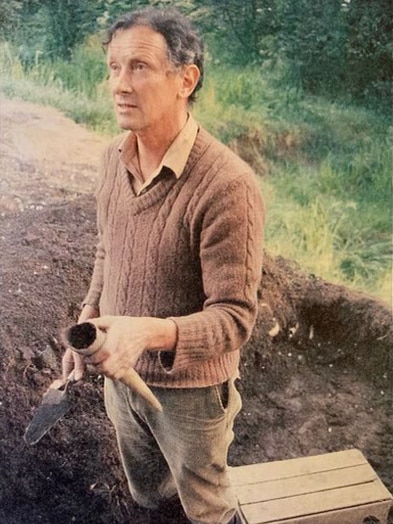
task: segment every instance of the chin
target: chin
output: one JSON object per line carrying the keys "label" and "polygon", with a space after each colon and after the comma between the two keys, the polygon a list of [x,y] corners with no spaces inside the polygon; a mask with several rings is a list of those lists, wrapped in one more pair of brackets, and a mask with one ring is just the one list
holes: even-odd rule
{"label": "chin", "polygon": [[136,121],[136,119],[128,118],[118,114],[117,118],[117,122],[120,128],[124,130],[136,131],[140,129],[141,129],[142,126],[141,126],[140,122]]}
{"label": "chin", "polygon": [[130,120],[122,117],[117,117],[117,122],[120,128],[126,130],[133,130],[135,126],[134,127],[134,123]]}

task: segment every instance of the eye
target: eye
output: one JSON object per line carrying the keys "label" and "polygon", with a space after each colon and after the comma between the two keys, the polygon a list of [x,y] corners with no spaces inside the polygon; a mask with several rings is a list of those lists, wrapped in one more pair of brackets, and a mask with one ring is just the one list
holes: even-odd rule
{"label": "eye", "polygon": [[146,71],[147,67],[147,64],[143,62],[136,62],[134,63],[133,63],[131,67],[132,67],[132,71],[137,72],[142,72]]}
{"label": "eye", "polygon": [[115,62],[110,62],[109,64],[109,68],[111,72],[116,72],[119,68],[118,64]]}

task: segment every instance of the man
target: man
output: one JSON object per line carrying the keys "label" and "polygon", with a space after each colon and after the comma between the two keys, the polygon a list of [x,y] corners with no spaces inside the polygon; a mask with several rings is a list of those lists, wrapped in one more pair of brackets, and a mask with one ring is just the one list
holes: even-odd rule
{"label": "man", "polygon": [[[78,322],[90,320],[107,334],[105,345],[89,360],[105,377],[105,402],[108,415],[115,427],[122,461],[132,496],[142,506],[148,508],[152,523],[163,524],[162,502],[177,494],[190,522],[197,524],[231,524],[239,522],[236,496],[230,488],[226,470],[228,448],[233,438],[233,422],[242,404],[234,383],[238,376],[239,350],[249,337],[256,317],[257,289],[261,273],[263,206],[254,175],[247,165],[198,125],[190,114],[190,106],[203,81],[203,48],[199,36],[188,20],[176,11],[148,9],[127,14],[110,28],[106,45],[110,87],[119,126],[129,132],[114,140],[105,153],[96,195],[97,199],[99,240],[92,280]],[[134,367],[162,404],[164,412],[156,412],[140,397],[115,378],[130,367]],[[64,377],[74,368],[76,380],[83,375],[85,362],[68,348],[62,361]]]}

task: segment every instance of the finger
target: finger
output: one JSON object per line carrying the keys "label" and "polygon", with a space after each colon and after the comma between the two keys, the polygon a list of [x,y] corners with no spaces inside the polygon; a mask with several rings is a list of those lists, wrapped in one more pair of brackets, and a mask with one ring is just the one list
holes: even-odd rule
{"label": "finger", "polygon": [[80,355],[73,353],[74,365],[74,369],[73,367],[74,374],[73,379],[74,381],[78,381],[82,379],[85,373],[86,367],[84,360]]}
{"label": "finger", "polygon": [[101,364],[108,358],[106,354],[102,351],[97,351],[97,352],[89,356],[84,357],[84,362],[91,365],[97,366]]}
{"label": "finger", "polygon": [[62,376],[64,381],[66,381],[68,377],[74,368],[75,366],[74,362],[74,358],[71,350],[68,347],[65,352],[62,358]]}
{"label": "finger", "polygon": [[113,359],[112,355],[105,354],[105,356],[97,359],[93,359],[92,363],[94,367],[95,372],[105,375],[109,378],[116,379],[119,366],[117,359]]}
{"label": "finger", "polygon": [[94,363],[95,362],[89,362],[85,361],[87,365],[87,369],[91,372],[96,374],[103,375],[107,376],[108,378],[112,378],[108,373],[106,367],[106,362],[104,359],[103,361]]}

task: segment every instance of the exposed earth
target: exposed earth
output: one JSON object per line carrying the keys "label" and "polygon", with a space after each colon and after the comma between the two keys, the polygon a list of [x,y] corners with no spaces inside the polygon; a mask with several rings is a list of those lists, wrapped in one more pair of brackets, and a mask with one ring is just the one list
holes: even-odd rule
{"label": "exposed earth", "polygon": [[[23,442],[23,434],[48,385],[60,374],[62,349],[58,333],[76,319],[80,302],[86,291],[92,266],[96,239],[94,189],[98,159],[107,140],[84,129],[52,108],[1,98],[0,267],[0,524],[145,524],[145,516],[130,499],[118,458],[113,431],[105,415],[103,404],[102,377],[91,376],[76,388],[74,408],[38,443],[30,448]],[[392,349],[393,345],[392,315],[389,306],[369,297],[305,273],[292,262],[273,258],[266,253],[260,294],[259,316],[252,338],[243,351],[240,387],[243,395],[243,409],[236,422],[236,437],[230,452],[230,464],[237,465],[277,460],[355,448],[363,452],[389,490],[393,491]]]}

